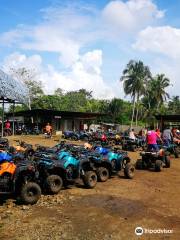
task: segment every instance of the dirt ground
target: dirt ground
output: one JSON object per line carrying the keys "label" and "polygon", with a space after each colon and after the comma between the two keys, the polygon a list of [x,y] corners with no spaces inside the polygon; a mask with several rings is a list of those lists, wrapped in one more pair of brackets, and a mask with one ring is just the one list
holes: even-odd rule
{"label": "dirt ground", "polygon": [[[75,186],[71,186],[67,189],[63,190],[57,195],[52,196],[50,195],[42,196],[40,200],[37,204],[32,206],[16,205],[14,199],[9,199],[4,202],[0,203],[0,239],[6,240],[104,240],[108,240],[161,239],[173,239],[178,240],[180,237],[180,158],[175,160],[172,156],[171,161],[171,169],[164,168],[160,173],[149,171],[140,171],[136,170],[134,180],[125,179],[122,172],[119,176],[113,177],[104,183],[98,183],[95,189],[85,189],[81,183],[77,183]],[[56,144],[55,139],[44,139],[42,136],[24,137],[18,137],[30,143],[36,144],[36,143],[48,146],[52,146]],[[172,230],[172,233],[145,233],[139,237],[135,233],[135,227],[142,227],[145,231],[150,230],[161,229]],[[130,157],[135,161],[139,157],[137,153],[129,153]],[[11,143],[15,143],[11,137]]]}

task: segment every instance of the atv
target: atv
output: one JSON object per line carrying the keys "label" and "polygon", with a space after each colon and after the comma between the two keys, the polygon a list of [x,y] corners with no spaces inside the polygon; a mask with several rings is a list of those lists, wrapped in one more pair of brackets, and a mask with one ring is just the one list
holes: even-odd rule
{"label": "atv", "polygon": [[140,153],[140,154],[142,158],[137,160],[136,165],[136,169],[153,169],[157,172],[159,172],[161,171],[163,167],[170,168],[170,159],[168,151],[167,153],[164,149],[160,149],[162,150],[156,152],[150,151],[144,151]]}
{"label": "atv", "polygon": [[14,140],[19,144],[16,146],[14,146],[10,147],[10,151],[14,153],[14,154],[19,153],[23,154],[25,158],[27,158],[31,159],[31,158],[35,152],[32,145],[27,143],[23,141],[18,140]]}
{"label": "atv", "polygon": [[97,180],[97,176],[93,165],[85,153],[87,151],[84,149],[83,151],[82,148],[79,149],[74,147],[75,148],[71,148],[71,150],[67,151],[62,151],[58,154],[58,158],[63,164],[69,174],[69,180],[72,180],[77,178],[81,178],[83,181],[84,185],[88,188],[93,188],[96,186]]}
{"label": "atv", "polygon": [[179,156],[179,151],[180,153],[178,145],[174,143],[168,143],[170,144],[165,144],[161,147],[163,148],[168,152],[171,154],[173,154],[175,157],[176,158],[180,157]]}
{"label": "atv", "polygon": [[7,150],[9,146],[9,142],[7,138],[0,138],[0,149],[3,150]]}
{"label": "atv", "polygon": [[119,151],[118,149],[114,149],[114,151],[106,149],[107,148],[98,147],[95,149],[95,153],[92,153],[90,159],[94,164],[95,169],[96,168],[98,179],[103,182],[108,180],[109,177],[114,173],[116,173],[122,170],[123,168],[125,177],[131,179],[134,177],[134,171],[135,169],[131,161],[126,152]]}
{"label": "atv", "polygon": [[76,179],[81,178],[83,181],[84,185],[88,188],[94,188],[97,182],[97,176],[89,160],[85,158],[81,158],[80,160],[76,153],[71,152],[71,153],[64,154],[58,155],[46,153],[45,153],[43,157],[42,154],[40,158],[37,157],[35,158],[38,171],[39,171],[39,177],[42,188],[50,193],[55,194],[59,192],[63,186],[64,185],[65,186],[75,181]]}
{"label": "atv", "polygon": [[128,137],[123,137],[122,142],[122,150],[131,151],[135,152],[135,151],[140,149],[144,149],[145,145],[145,143],[141,140],[143,139],[139,139],[139,138],[135,140],[132,139]]}
{"label": "atv", "polygon": [[63,134],[64,138],[67,139],[76,141],[80,139],[79,138],[78,134],[73,131],[64,131]]}
{"label": "atv", "polygon": [[16,164],[13,160],[12,156],[6,152],[1,152],[0,155],[0,194],[14,194],[22,203],[27,204],[35,204],[39,199],[41,195],[41,189],[39,185],[37,183],[37,172],[33,163],[33,162],[27,160],[19,161]]}
{"label": "atv", "polygon": [[[95,147],[95,150],[88,150],[78,146],[78,147],[74,147],[74,152],[76,148],[76,152],[82,157],[89,160],[91,163],[92,168],[95,170],[99,181],[104,182],[108,180],[108,178],[112,175],[110,174],[118,172],[123,169],[124,169],[124,173],[127,178],[133,178],[134,174],[134,167],[130,162],[130,158],[128,157],[126,152],[120,152],[117,148],[112,151],[111,148],[109,149],[101,147]],[[61,151],[59,154],[59,158],[67,157],[71,154],[67,151]]]}
{"label": "atv", "polygon": [[54,154],[58,153],[61,149],[70,147],[71,146],[73,145],[71,144],[66,144],[66,143],[65,141],[61,141],[61,142],[52,147],[43,146],[38,144],[34,145],[36,146],[36,153],[46,153],[44,152],[49,153],[54,153]]}

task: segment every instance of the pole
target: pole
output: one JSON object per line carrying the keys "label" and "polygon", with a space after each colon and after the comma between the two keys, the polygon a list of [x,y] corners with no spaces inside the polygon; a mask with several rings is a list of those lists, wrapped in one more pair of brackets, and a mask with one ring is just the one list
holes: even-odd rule
{"label": "pole", "polygon": [[15,103],[15,102],[13,102],[13,124],[12,128],[13,132],[12,130],[12,134],[14,137],[15,129],[14,117]]}
{"label": "pole", "polygon": [[2,100],[2,124],[1,135],[3,138],[4,134],[4,97]]}

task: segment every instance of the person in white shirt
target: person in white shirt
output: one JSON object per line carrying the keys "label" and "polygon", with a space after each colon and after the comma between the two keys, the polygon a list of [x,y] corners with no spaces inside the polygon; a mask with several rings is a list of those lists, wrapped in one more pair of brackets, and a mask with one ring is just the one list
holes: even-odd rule
{"label": "person in white shirt", "polygon": [[134,134],[134,129],[131,129],[130,133],[129,131],[129,138],[135,141],[136,139],[135,132]]}

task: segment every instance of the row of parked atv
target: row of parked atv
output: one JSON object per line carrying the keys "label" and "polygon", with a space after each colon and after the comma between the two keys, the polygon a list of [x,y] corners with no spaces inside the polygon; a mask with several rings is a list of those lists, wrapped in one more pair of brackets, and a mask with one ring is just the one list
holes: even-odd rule
{"label": "row of parked atv", "polygon": [[[135,140],[131,139],[128,135],[121,135],[113,133],[92,132],[92,133],[82,131],[78,133],[76,132],[70,131],[66,131],[63,135],[65,139],[86,141],[98,144],[100,144],[103,146],[111,145],[112,146],[117,145],[121,146],[121,149],[125,151],[132,151],[132,152],[145,150],[147,147],[146,142],[143,138],[139,136]],[[159,145],[159,149],[162,148],[172,154],[177,158],[179,157],[180,151],[180,146],[177,144],[173,143],[159,142],[158,145]]]}
{"label": "row of parked atv", "polygon": [[116,173],[123,170],[126,178],[133,178],[135,168],[127,154],[127,152],[123,152],[117,149],[108,148],[104,148],[100,146],[95,146],[90,149],[86,149],[82,146],[78,146],[62,142],[51,148],[40,146],[36,146],[36,152],[31,145],[23,142],[19,142],[19,146],[15,147],[9,147],[7,143],[3,145],[5,150],[0,152],[0,194],[15,194],[19,200],[26,204],[33,204],[37,202],[41,195],[41,192],[53,194],[57,194],[62,188],[70,184],[74,183],[77,179],[81,179],[86,188],[94,188],[98,181],[104,182],[108,180],[112,174]]}
{"label": "row of parked atv", "polygon": [[122,170],[126,178],[132,179],[134,176],[135,169],[153,169],[159,173],[163,167],[170,168],[170,152],[165,149],[155,152],[147,150],[140,153],[142,159],[138,159],[135,166],[133,165],[131,160],[126,152],[114,147],[110,146],[103,147],[96,144],[85,144],[84,146],[80,146],[61,142],[51,148],[37,145],[35,150],[32,145],[27,143],[18,141],[19,145],[14,147],[10,147],[7,139],[0,139],[1,152],[0,153],[0,194],[14,194],[22,202],[28,204],[33,204],[37,202],[41,195],[41,192],[51,194],[57,194],[64,187],[75,182],[80,178],[86,188],[94,188],[98,181],[105,182],[114,174],[118,173]]}

